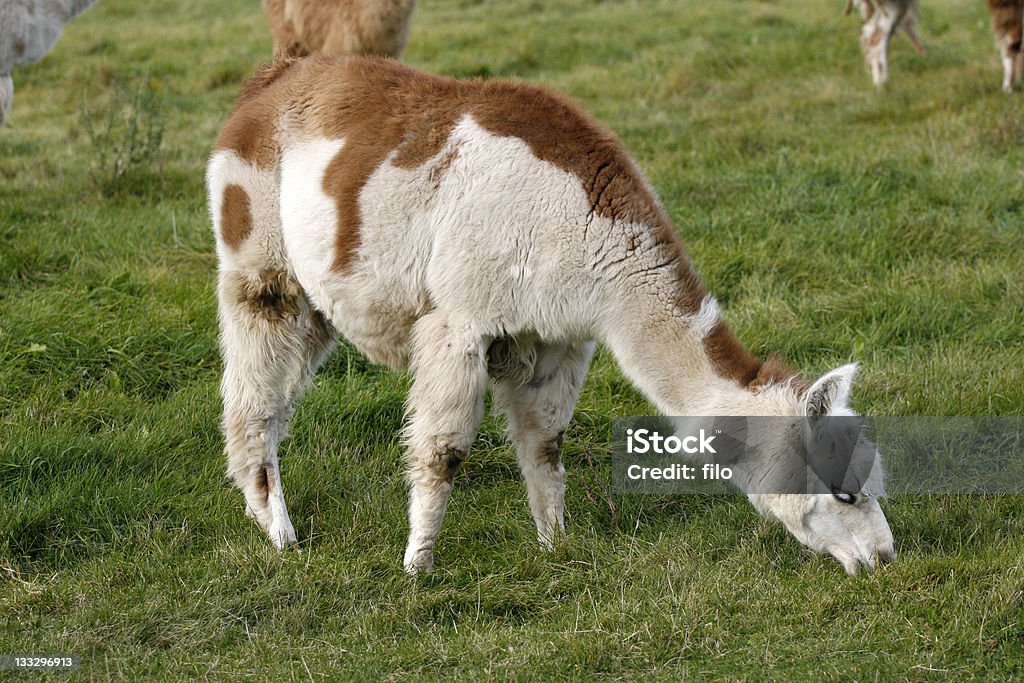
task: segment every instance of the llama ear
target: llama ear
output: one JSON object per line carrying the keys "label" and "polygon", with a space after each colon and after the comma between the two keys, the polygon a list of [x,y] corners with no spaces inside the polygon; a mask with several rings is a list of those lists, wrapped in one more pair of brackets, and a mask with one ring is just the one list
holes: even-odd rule
{"label": "llama ear", "polygon": [[835,409],[845,407],[849,396],[853,381],[858,368],[857,364],[853,363],[838,368],[828,373],[815,382],[808,391],[804,400],[804,413],[807,417],[814,418],[822,417],[831,414]]}

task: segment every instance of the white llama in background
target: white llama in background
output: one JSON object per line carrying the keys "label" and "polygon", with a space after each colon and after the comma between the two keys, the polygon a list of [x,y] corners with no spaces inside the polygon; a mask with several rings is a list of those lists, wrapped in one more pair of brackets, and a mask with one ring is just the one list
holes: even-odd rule
{"label": "white llama in background", "polygon": [[[296,542],[282,490],[277,451],[297,399],[340,334],[375,362],[411,370],[415,380],[408,398],[407,451],[411,529],[404,563],[408,571],[428,570],[457,467],[466,457],[482,417],[488,381],[493,382],[495,403],[506,415],[541,543],[549,545],[564,532],[561,444],[597,341],[607,344],[626,374],[666,415],[845,416],[854,366],[841,367],[809,385],[776,362],[758,362],[735,338],[695,272],[665,210],[617,138],[565,99],[537,87],[496,81],[462,81],[423,74],[388,59],[316,57],[272,64],[248,82],[208,164],[207,184],[219,260],[219,311],[224,369],[222,388],[228,472],[245,495],[248,512],[280,549]],[[802,544],[834,555],[851,574],[894,558],[893,538],[876,497],[883,493],[876,451],[875,468],[862,489],[829,495],[748,495],[758,510],[779,519]],[[798,449],[798,441],[776,441],[774,447]]]}
{"label": "white llama in background", "polygon": [[65,25],[92,5],[97,0],[0,0],[0,126],[4,121],[13,99],[13,83],[11,72],[16,66],[39,60],[49,52],[60,36]]}
{"label": "white llama in background", "polygon": [[918,11],[918,0],[848,0],[846,11],[848,15],[854,6],[858,8],[863,22],[861,40],[862,47],[874,84],[881,87],[888,79],[888,56],[889,44],[893,36],[901,29],[905,31],[917,52],[922,55],[926,54],[926,49],[917,34],[915,28]]}
{"label": "white llama in background", "polygon": [[273,38],[274,53],[295,57],[300,57],[315,53],[334,55],[371,55],[400,57],[407,41],[415,0],[263,0]]}

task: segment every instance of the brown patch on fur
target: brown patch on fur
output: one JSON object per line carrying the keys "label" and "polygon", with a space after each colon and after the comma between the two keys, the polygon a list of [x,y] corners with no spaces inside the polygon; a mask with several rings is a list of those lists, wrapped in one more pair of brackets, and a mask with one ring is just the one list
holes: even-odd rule
{"label": "brown patch on fur", "polygon": [[25,52],[27,48],[26,44],[22,39],[17,39],[14,43],[13,48],[15,57],[21,57]]}
{"label": "brown patch on fur", "polygon": [[793,369],[785,363],[777,356],[770,356],[761,366],[754,380],[748,384],[748,388],[755,391],[771,386],[789,382],[798,395],[803,395],[811,385]]}
{"label": "brown patch on fur", "polygon": [[278,119],[285,107],[284,102],[287,92],[286,86],[298,71],[295,60],[283,58],[262,65],[252,77],[246,81],[236,103],[235,110],[219,136],[215,148],[231,150],[242,159],[261,168],[271,168],[279,161],[280,151],[276,138]]}
{"label": "brown patch on fur", "polygon": [[1005,50],[1007,55],[1011,56],[1020,52],[1024,18],[1024,2],[1020,0],[986,0],[992,19],[992,26],[997,42]]}
{"label": "brown patch on fur", "polygon": [[865,49],[869,49],[878,46],[887,33],[880,28],[877,28],[864,42]]}
{"label": "brown patch on fur", "polygon": [[558,470],[561,464],[561,451],[564,440],[564,430],[556,435],[555,439],[544,444],[538,454],[538,460],[549,467],[554,470]]}
{"label": "brown patch on fur", "polygon": [[[336,87],[318,94],[311,106],[319,134],[331,139],[345,138],[345,145],[327,167],[323,181],[324,192],[335,199],[339,222],[332,268],[342,274],[347,271],[360,243],[361,216],[359,203],[362,190],[371,175],[393,151],[392,163],[400,169],[415,169],[440,152],[457,120],[459,110],[458,101],[446,101],[445,97],[463,85],[453,79],[425,76],[389,60],[352,59],[335,62],[320,61],[317,67],[341,67],[338,74],[330,74]],[[446,166],[454,160],[454,154],[447,159]]]}
{"label": "brown patch on fur", "polygon": [[719,320],[703,340],[702,344],[718,375],[735,381],[743,386],[749,386],[757,377],[762,363],[753,356],[749,352],[736,337],[723,321]]}
{"label": "brown patch on fur", "polygon": [[269,480],[268,469],[264,466],[259,469],[256,475],[254,483],[258,492],[264,500],[268,499],[270,486]]}
{"label": "brown patch on fur", "polygon": [[442,462],[444,463],[446,480],[451,482],[455,474],[464,461],[467,455],[465,451],[454,448],[448,448],[440,456]]}
{"label": "brown patch on fur", "polygon": [[790,381],[797,393],[802,394],[809,386],[799,374],[774,355],[763,362],[752,355],[736,337],[723,321],[719,320],[702,342],[704,348],[718,375],[731,380],[755,392],[767,387]]}
{"label": "brown patch on fur", "polygon": [[303,57],[317,52],[329,55],[375,55],[399,57],[404,50],[415,0],[264,0],[264,6],[273,38],[275,54],[286,54],[293,57]]}
{"label": "brown patch on fur", "polygon": [[253,223],[249,196],[242,187],[236,184],[228,184],[224,190],[221,211],[221,237],[230,248],[237,249],[251,233]]}
{"label": "brown patch on fur", "polygon": [[293,318],[299,314],[301,309],[301,299],[304,295],[298,284],[287,272],[278,270],[263,270],[253,279],[239,275],[237,289],[240,303],[248,307],[251,313],[270,320]]}

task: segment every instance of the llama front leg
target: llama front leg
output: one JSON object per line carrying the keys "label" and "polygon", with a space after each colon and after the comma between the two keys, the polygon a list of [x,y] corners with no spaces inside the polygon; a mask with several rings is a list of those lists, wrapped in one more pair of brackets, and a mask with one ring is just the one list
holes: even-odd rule
{"label": "llama front leg", "polygon": [[888,65],[887,61],[889,45],[894,29],[895,17],[876,10],[871,19],[865,22],[862,32],[862,46],[874,84],[880,87],[888,80]]}
{"label": "llama front leg", "polygon": [[410,533],[404,559],[405,569],[411,573],[431,570],[433,563],[433,551],[453,485],[454,473],[465,458],[482,419],[486,381],[485,340],[473,331],[472,326],[452,319],[436,310],[420,319],[413,329],[412,369],[415,379],[408,399],[409,421],[405,433],[410,500],[409,511]]}
{"label": "llama front leg", "polygon": [[495,403],[507,414],[509,435],[516,445],[518,463],[526,484],[530,509],[537,528],[539,543],[550,550],[557,539],[564,535],[564,508],[565,472],[561,459],[561,448],[564,431],[569,423],[594,350],[593,342],[570,347],[539,346],[532,380],[524,382],[516,378],[496,378]]}
{"label": "llama front leg", "polygon": [[913,18],[909,16],[905,21],[903,27],[917,54],[921,56],[927,56],[928,50],[917,33]]}

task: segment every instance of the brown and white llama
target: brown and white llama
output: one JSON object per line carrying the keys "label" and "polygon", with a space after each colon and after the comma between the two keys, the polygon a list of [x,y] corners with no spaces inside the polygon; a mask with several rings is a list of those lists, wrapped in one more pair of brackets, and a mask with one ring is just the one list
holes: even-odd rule
{"label": "brown and white llama", "polygon": [[861,38],[861,45],[875,86],[882,86],[888,78],[888,55],[889,43],[898,30],[903,29],[907,34],[917,52],[922,55],[926,53],[926,49],[917,34],[915,27],[918,11],[918,0],[848,0],[846,10],[848,15],[855,5],[860,13],[863,22]]}
{"label": "brown and white llama", "polygon": [[[758,362],[735,338],[696,273],[661,203],[617,139],[567,100],[534,86],[494,81],[464,81],[426,75],[388,59],[314,57],[271,64],[248,82],[209,159],[207,185],[219,261],[219,312],[224,370],[222,390],[228,471],[246,498],[247,510],[279,549],[297,542],[282,492],[278,450],[296,401],[340,334],[374,362],[412,370],[406,439],[411,528],[404,563],[409,572],[429,569],[456,468],[466,457],[481,420],[489,379],[515,448],[541,544],[549,545],[564,532],[563,503],[565,476],[559,450],[597,341],[607,344],[627,376],[667,415],[783,416],[852,414],[846,406],[855,366],[843,366],[809,385],[774,362]],[[892,535],[877,500],[883,489],[878,465],[862,489],[833,495],[748,495],[759,511],[779,519],[805,546],[834,555],[851,574],[894,558]],[[784,436],[774,448],[799,449],[803,445]]]}
{"label": "brown and white llama", "polygon": [[1014,88],[1020,84],[1024,70],[1024,55],[1021,50],[1022,34],[1024,27],[1024,0],[986,0],[991,15],[993,29],[1004,72],[1002,87],[1005,92],[1013,92]]}
{"label": "brown and white llama", "polygon": [[263,0],[273,39],[274,53],[294,57],[301,57],[316,53],[332,55],[375,55],[399,58],[404,50],[408,37],[415,0]]}
{"label": "brown and white llama", "polygon": [[2,125],[12,104],[14,88],[11,73],[16,66],[40,60],[48,53],[59,38],[65,25],[92,5],[97,0],[0,0],[0,125]]}

